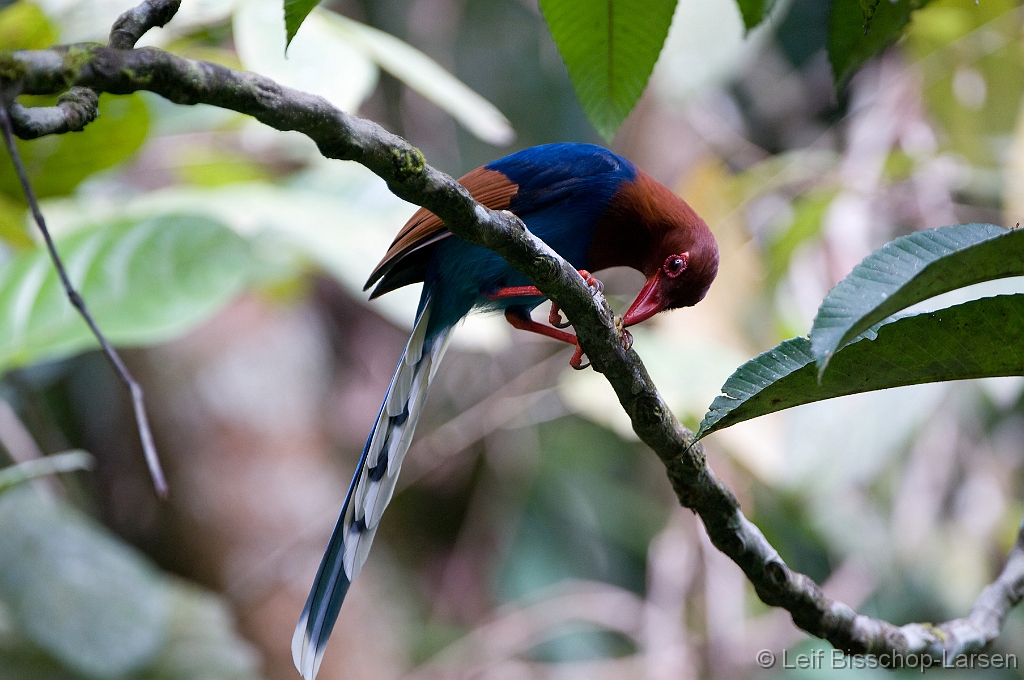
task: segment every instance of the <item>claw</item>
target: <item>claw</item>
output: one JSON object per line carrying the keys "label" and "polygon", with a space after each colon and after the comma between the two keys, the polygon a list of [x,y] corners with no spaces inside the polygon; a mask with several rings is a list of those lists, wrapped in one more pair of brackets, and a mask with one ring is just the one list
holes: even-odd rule
{"label": "claw", "polygon": [[569,321],[563,321],[561,316],[560,309],[556,303],[552,302],[548,318],[549,323],[556,328],[563,329],[572,325]]}
{"label": "claw", "polygon": [[586,283],[592,290],[592,294],[603,293],[604,291],[604,284],[587,270],[578,270],[580,274],[584,279]]}
{"label": "claw", "polygon": [[582,348],[578,345],[577,345],[574,353],[569,363],[572,368],[576,370],[583,370],[587,368],[592,364],[588,361],[586,364],[582,364],[582,358],[584,354]]}

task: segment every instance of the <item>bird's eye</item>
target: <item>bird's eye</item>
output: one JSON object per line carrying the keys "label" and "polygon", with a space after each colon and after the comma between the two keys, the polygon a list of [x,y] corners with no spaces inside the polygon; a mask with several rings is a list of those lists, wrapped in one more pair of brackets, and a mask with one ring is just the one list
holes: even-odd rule
{"label": "bird's eye", "polygon": [[688,264],[688,253],[683,253],[669,256],[665,261],[663,265],[663,270],[668,277],[675,278],[682,274],[686,269]]}

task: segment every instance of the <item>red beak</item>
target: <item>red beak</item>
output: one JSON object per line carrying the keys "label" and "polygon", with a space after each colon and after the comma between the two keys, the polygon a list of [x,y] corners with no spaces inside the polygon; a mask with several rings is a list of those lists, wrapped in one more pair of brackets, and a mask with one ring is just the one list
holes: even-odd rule
{"label": "red beak", "polygon": [[622,318],[623,326],[628,327],[639,323],[651,317],[664,309],[665,305],[661,298],[661,292],[659,287],[660,271],[650,278],[646,283],[631,306]]}

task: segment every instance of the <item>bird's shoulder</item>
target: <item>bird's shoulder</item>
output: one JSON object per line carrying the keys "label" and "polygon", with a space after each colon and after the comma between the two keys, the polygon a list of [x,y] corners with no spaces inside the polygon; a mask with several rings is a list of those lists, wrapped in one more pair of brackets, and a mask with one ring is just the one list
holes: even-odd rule
{"label": "bird's shoulder", "polygon": [[[376,297],[399,287],[422,280],[427,258],[427,247],[451,235],[441,219],[425,208],[419,208],[401,229],[381,261],[374,269],[364,289],[381,280],[371,297]],[[499,171],[484,166],[471,171],[458,180],[466,188],[477,202],[493,210],[508,209],[511,198],[516,194],[518,187]]]}
{"label": "bird's shoulder", "polygon": [[519,188],[512,199],[510,209],[521,216],[538,211],[562,201],[574,199],[591,202],[595,206],[606,202],[623,183],[635,180],[638,170],[633,163],[609,150],[595,145],[582,143],[557,143],[533,147],[492,162],[484,167],[501,173]]}

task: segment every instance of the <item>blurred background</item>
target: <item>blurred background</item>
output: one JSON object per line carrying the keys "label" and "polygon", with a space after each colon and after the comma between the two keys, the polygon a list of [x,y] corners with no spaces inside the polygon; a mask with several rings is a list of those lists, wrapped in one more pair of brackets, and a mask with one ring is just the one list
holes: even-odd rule
{"label": "blurred background", "polygon": [[[310,141],[210,107],[177,107],[147,93],[101,99],[102,116],[84,132],[22,144],[49,223],[62,240],[74,277],[143,384],[172,493],[168,503],[154,498],[125,391],[64,302],[38,246],[8,162],[0,161],[0,316],[10,328],[0,333],[0,467],[77,447],[93,453],[97,468],[0,494],[0,678],[294,678],[289,641],[357,459],[406,338],[418,291],[405,289],[368,304],[360,285],[413,210],[361,166],[322,159]],[[367,565],[349,593],[321,669],[320,678],[602,678],[894,677],[881,670],[761,670],[757,650],[797,653],[828,647],[797,630],[786,613],[761,605],[739,569],[711,546],[694,515],[678,506],[656,457],[638,441],[601,375],[569,370],[567,348],[475,316],[456,332]],[[935,0],[915,13],[905,38],[870,62],[837,95],[825,51],[827,2],[779,1],[773,18],[747,36],[731,0],[682,0],[650,86],[611,146],[683,196],[711,226],[723,252],[719,278],[700,306],[658,316],[635,330],[635,347],[679,419],[694,429],[733,368],[786,338],[807,332],[822,296],[872,249],[913,230],[971,221],[1012,226],[1024,217],[1023,10],[1012,0]],[[903,388],[816,404],[741,424],[705,439],[710,462],[788,563],[858,610],[899,624],[961,617],[1001,568],[1022,514],[1023,381],[1018,378]],[[178,18],[142,41],[190,57],[253,70],[324,97],[411,140],[433,165],[455,176],[520,148],[555,141],[600,142],[579,105],[534,0],[330,0],[306,22],[284,60],[280,0],[184,0]],[[104,40],[123,0],[0,0],[0,49],[41,48],[57,42]],[[612,270],[601,276],[621,310],[643,283],[639,273]],[[1016,611],[991,651],[1024,656],[1024,614]],[[1018,677],[1018,670],[972,670],[962,676]]]}

